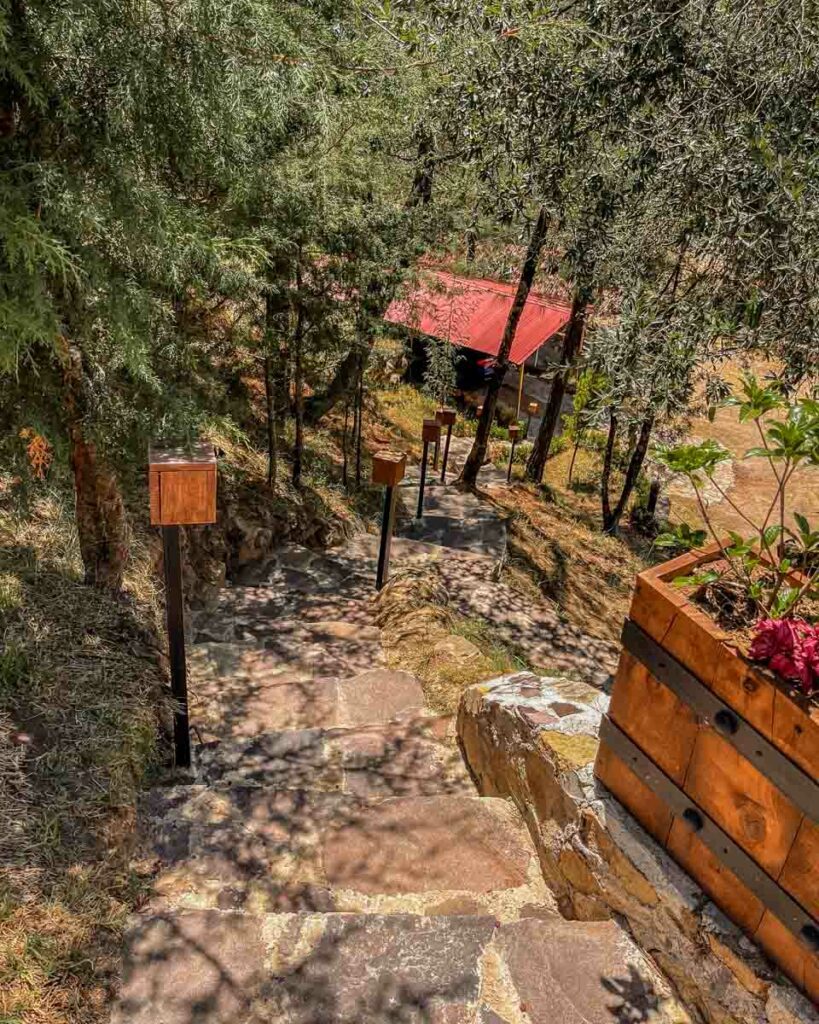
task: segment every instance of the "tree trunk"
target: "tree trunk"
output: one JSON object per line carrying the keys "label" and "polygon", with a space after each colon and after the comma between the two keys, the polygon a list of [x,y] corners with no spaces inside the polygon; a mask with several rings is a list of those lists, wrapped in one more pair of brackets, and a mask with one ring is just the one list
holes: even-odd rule
{"label": "tree trunk", "polygon": [[[308,425],[315,425],[341,401],[349,397],[353,393],[355,385],[355,370],[362,355],[361,341],[363,340],[363,371],[366,366],[375,337],[373,330],[360,331],[355,343],[336,368],[332,379],[324,391],[313,395],[305,404],[304,419]],[[418,147],[418,166],[405,206],[409,210],[421,205],[426,206],[431,202],[435,163],[434,150],[434,139],[429,133],[421,130]],[[395,273],[389,282],[374,277],[370,279],[362,293],[366,301],[366,311],[370,324],[381,320],[395,294],[401,273]],[[398,260],[396,269],[400,272],[409,267],[409,257],[403,256]]]}
{"label": "tree trunk", "polygon": [[661,490],[661,482],[658,478],[651,482],[646,504],[646,513],[653,518],[656,514],[657,506]]}
{"label": "tree trunk", "polygon": [[579,439],[577,440],[574,445],[573,451],[568,471],[568,484],[571,485],[573,478],[573,473],[577,455],[580,445]]}
{"label": "tree trunk", "polygon": [[574,296],[569,320],[566,329],[561,357],[561,366],[553,379],[549,396],[537,436],[526,466],[526,476],[537,484],[541,482],[552,441],[559,421],[566,392],[569,375],[581,346],[584,331],[588,301],[588,292],[584,289],[578,289]]}
{"label": "tree trunk", "polygon": [[533,282],[539,258],[546,236],[549,218],[545,207],[541,207],[531,237],[521,272],[515,297],[511,306],[500,347],[493,375],[490,380],[474,442],[461,474],[460,483],[469,488],[474,489],[479,471],[485,460],[491,426],[494,419],[498,395],[509,364],[509,356],[519,322]]}
{"label": "tree trunk", "polygon": [[611,520],[610,491],[610,481],[614,450],[618,426],[616,415],[613,406],[609,411],[609,427],[601,479],[601,492],[604,532],[607,528],[607,523]]}
{"label": "tree trunk", "polygon": [[295,430],[292,469],[292,485],[298,489],[302,487],[303,436],[304,416],[302,343],[303,333],[303,317],[301,307],[298,312],[294,336],[293,352],[294,360],[294,407]]}
{"label": "tree trunk", "polygon": [[475,262],[476,254],[477,235],[474,227],[470,226],[467,230],[465,235],[466,249],[466,263],[471,266]]}
{"label": "tree trunk", "polygon": [[364,388],[364,361],[362,355],[362,359],[359,374],[357,398],[358,414],[356,441],[356,465],[355,472],[357,489],[361,487],[362,444],[362,431]]}
{"label": "tree trunk", "polygon": [[349,421],[349,403],[345,403],[344,418],[342,437],[342,451],[343,455],[342,472],[342,481],[346,491],[348,488],[348,457],[347,444]]}
{"label": "tree trunk", "polygon": [[85,572],[85,582],[100,589],[118,593],[122,587],[124,572],[129,556],[129,532],[124,506],[115,475],[106,465],[86,433],[87,404],[85,381],[81,352],[76,346],[70,345],[64,369],[65,398],[64,402],[69,446],[69,458],[75,486],[75,515],[81,555]]}
{"label": "tree trunk", "polygon": [[277,450],[277,429],[274,396],[272,357],[267,353],[264,358],[264,369],[267,427],[268,459],[268,466],[267,483],[269,488],[275,489],[277,480],[278,455]]}
{"label": "tree trunk", "polygon": [[627,468],[624,484],[619,500],[614,510],[610,510],[607,517],[604,504],[604,532],[611,534],[616,534],[619,524],[642,468],[647,452],[654,421],[654,414],[648,414],[641,423],[638,437]]}
{"label": "tree trunk", "polygon": [[407,204],[408,208],[413,208],[421,205],[426,206],[430,204],[432,199],[435,166],[434,149],[434,137],[427,127],[421,125],[418,134],[417,162],[413,182]]}

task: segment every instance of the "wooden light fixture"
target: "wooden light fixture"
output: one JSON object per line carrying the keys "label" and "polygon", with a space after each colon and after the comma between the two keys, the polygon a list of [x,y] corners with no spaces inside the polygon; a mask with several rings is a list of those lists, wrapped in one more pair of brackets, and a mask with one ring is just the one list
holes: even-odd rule
{"label": "wooden light fixture", "polygon": [[212,445],[205,443],[197,443],[191,446],[153,447],[149,450],[149,472],[150,524],[160,526],[209,524],[216,522],[216,456]]}
{"label": "wooden light fixture", "polygon": [[190,768],[191,752],[187,687],[181,552],[179,527],[183,525],[205,525],[216,521],[217,462],[213,445],[198,443],[190,446],[152,447],[149,451],[149,499],[151,524],[160,526],[162,531],[166,608],[171,686],[175,704],[174,727],[175,765],[181,768]]}

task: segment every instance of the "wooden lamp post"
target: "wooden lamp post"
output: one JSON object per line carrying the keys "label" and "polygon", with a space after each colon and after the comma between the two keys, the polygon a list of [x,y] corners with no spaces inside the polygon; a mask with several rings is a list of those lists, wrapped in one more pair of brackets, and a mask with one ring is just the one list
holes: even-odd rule
{"label": "wooden lamp post", "polygon": [[511,424],[508,429],[508,433],[511,443],[510,452],[507,475],[507,483],[511,483],[512,468],[513,464],[515,448],[520,434],[520,428],[519,424]]}
{"label": "wooden lamp post", "polygon": [[184,610],[179,525],[206,525],[216,521],[216,456],[212,445],[200,443],[192,446],[150,448],[149,456],[150,523],[162,528],[166,599],[166,611],[172,691],[176,704],[174,719],[175,761],[176,767],[189,768],[191,761],[184,631]]}
{"label": "wooden lamp post", "polygon": [[[456,409],[441,408],[436,411],[436,420],[440,423],[442,428],[446,427],[446,436],[443,455],[442,465],[441,482],[445,484],[447,467],[452,431],[452,429],[456,421],[457,413]],[[436,460],[435,465],[437,469],[437,456],[438,448],[436,445]]]}
{"label": "wooden lamp post", "polygon": [[424,419],[422,430],[423,450],[418,501],[416,518],[421,519],[423,515],[423,504],[429,448],[430,443],[435,444],[440,443],[441,425],[437,419]]}
{"label": "wooden lamp post", "polygon": [[397,488],[405,473],[406,461],[406,454],[390,451],[383,451],[375,454],[372,461],[372,483],[385,486],[381,528],[381,533],[376,584],[376,589],[380,590],[388,580],[391,542],[394,524]]}
{"label": "wooden lamp post", "polygon": [[533,401],[528,404],[527,408],[528,416],[525,437],[528,438],[530,430],[532,418],[539,412],[539,406],[537,402]]}

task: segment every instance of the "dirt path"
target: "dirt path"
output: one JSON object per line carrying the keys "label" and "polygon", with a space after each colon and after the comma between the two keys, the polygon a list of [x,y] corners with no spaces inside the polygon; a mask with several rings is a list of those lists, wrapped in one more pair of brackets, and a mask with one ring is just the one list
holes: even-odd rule
{"label": "dirt path", "polygon": [[[748,537],[752,532],[743,516],[755,523],[765,522],[777,484],[768,462],[761,458],[744,459],[744,455],[750,449],[761,445],[757,426],[753,422],[739,423],[735,407],[718,409],[713,423],[705,419],[695,420],[691,436],[697,440],[713,439],[724,445],[733,455],[732,460],[718,468],[717,482],[728,497],[725,498],[709,485],[706,489],[706,502],[715,522],[727,529],[735,530]],[[819,521],[819,472],[815,467],[803,466],[794,473],[788,488],[790,510],[800,512],[813,522]],[[673,480],[668,489],[673,519],[696,523],[702,519],[692,490],[685,480]],[[793,525],[792,516],[788,516],[787,523]]]}

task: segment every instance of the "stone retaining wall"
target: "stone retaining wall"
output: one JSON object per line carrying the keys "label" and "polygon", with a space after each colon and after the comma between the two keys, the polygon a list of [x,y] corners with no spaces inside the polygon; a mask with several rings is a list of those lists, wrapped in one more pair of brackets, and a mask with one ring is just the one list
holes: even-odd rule
{"label": "stone retaining wall", "polygon": [[819,1013],[741,931],[737,929],[592,775],[600,721],[609,701],[605,695],[583,683],[522,673],[470,687],[464,694],[458,713],[458,735],[467,764],[482,795],[510,797],[524,816],[537,847],[542,869],[565,918],[584,920],[622,919],[628,926],[638,944],[666,974],[692,1012],[712,1024],[819,1024]]}

